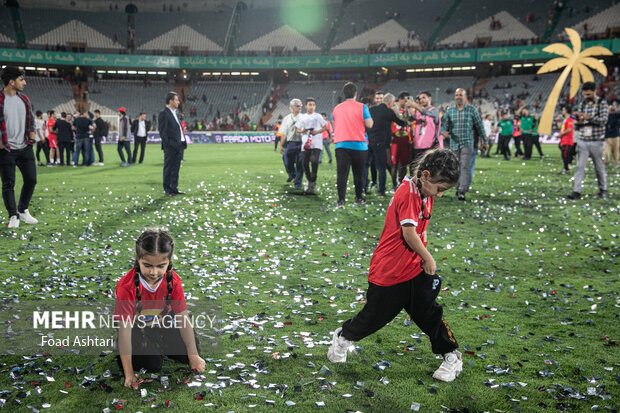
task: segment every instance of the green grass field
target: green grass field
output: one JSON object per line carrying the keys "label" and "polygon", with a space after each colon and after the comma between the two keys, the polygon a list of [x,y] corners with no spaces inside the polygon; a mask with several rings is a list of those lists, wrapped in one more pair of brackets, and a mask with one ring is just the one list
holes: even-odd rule
{"label": "green grass field", "polygon": [[[408,412],[419,402],[420,411],[581,411],[618,409],[620,405],[620,296],[618,254],[620,175],[608,174],[610,198],[598,201],[593,167],[588,168],[581,202],[569,201],[563,197],[572,191],[572,177],[557,175],[562,165],[556,146],[544,146],[546,159],[526,162],[479,158],[473,185],[465,203],[455,200],[453,189],[436,201],[429,229],[429,249],[437,262],[444,289],[439,298],[464,357],[464,372],[452,384],[437,382],[430,376],[440,363],[430,350],[430,343],[404,312],[385,328],[363,340],[346,364],[333,365],[325,358],[332,331],[362,308],[370,258],[380,235],[389,198],[379,200],[372,191],[365,206],[355,205],[351,178],[347,207],[336,211],[335,164],[320,165],[317,196],[301,195],[286,184],[280,157],[270,145],[191,145],[182,168],[179,188],[188,192],[184,197],[166,198],[162,189],[162,153],[157,145],[148,145],[145,164],[120,169],[115,147],[106,147],[106,166],[83,168],[39,168],[38,183],[30,211],[41,223],[16,230],[0,227],[2,300],[40,300],[63,297],[111,299],[117,280],[132,267],[135,239],[145,227],[161,226],[171,230],[177,245],[175,268],[183,280],[185,292],[197,297],[216,296],[223,306],[222,353],[208,357],[205,375],[197,378],[182,365],[166,361],[162,375],[169,377],[170,389],[164,392],[158,376],[144,375],[147,397],[124,387],[114,356],[0,356],[0,404],[10,411],[100,412],[124,400],[124,411],[144,411],[164,407],[167,401],[179,411],[317,411]],[[196,400],[196,394],[205,391],[204,399]]]}

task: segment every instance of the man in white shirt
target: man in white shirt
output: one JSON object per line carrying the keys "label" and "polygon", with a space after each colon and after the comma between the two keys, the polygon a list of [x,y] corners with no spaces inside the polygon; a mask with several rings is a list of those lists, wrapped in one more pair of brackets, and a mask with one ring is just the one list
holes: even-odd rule
{"label": "man in white shirt", "polygon": [[280,152],[282,153],[286,150],[287,171],[289,175],[287,182],[291,182],[291,174],[294,181],[294,185],[297,190],[302,188],[303,175],[301,145],[301,134],[297,132],[295,125],[302,107],[302,102],[295,98],[290,101],[289,105],[291,113],[284,118],[280,127],[281,143]]}
{"label": "man in white shirt", "polygon": [[[307,185],[306,192],[311,193],[316,193],[316,182],[320,155],[323,147],[323,141],[322,134],[327,128],[327,123],[321,114],[315,112],[316,108],[316,103],[314,98],[310,97],[306,99],[306,113],[299,116],[295,126],[298,133],[302,134],[302,162],[307,180]],[[310,163],[312,166],[312,171],[310,168]]]}
{"label": "man in white shirt", "polygon": [[137,158],[138,148],[140,148],[140,156],[139,161],[140,165],[143,162],[147,138],[147,133],[151,127],[151,122],[146,119],[146,115],[144,112],[140,112],[139,118],[134,120],[132,123],[131,130],[134,136],[134,141],[133,162],[135,165]]}
{"label": "man in white shirt", "polygon": [[38,166],[42,166],[40,159],[40,153],[42,150],[46,159],[46,165],[50,163],[49,154],[49,146],[47,145],[47,141],[44,135],[44,131],[45,123],[43,119],[41,111],[37,111],[35,121],[35,128],[36,152],[36,157]]}

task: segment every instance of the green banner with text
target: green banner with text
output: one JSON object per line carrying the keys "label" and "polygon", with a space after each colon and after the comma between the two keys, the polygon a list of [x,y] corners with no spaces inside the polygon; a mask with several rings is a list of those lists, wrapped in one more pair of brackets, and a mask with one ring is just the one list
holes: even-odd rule
{"label": "green banner with text", "polygon": [[372,67],[387,66],[404,66],[413,65],[436,64],[475,62],[476,52],[474,49],[462,49],[464,50],[440,51],[435,51],[411,53],[376,54],[370,55],[369,64]]}
{"label": "green banner with text", "polygon": [[[156,69],[190,69],[251,70],[292,69],[316,69],[357,68],[391,66],[406,66],[440,64],[447,64],[548,59],[554,55],[542,51],[547,44],[542,45],[501,47],[493,48],[434,51],[407,53],[395,53],[363,55],[261,57],[192,56],[188,57],[137,55],[101,54],[60,52],[33,50],[9,49],[0,49],[0,62],[33,64],[56,65]],[[620,39],[585,41],[582,49],[594,46],[603,46],[615,53],[620,53]]]}
{"label": "green banner with text", "polygon": [[112,67],[139,68],[179,68],[179,58],[172,56],[121,55],[119,54],[96,54],[80,53],[58,52],[31,50],[9,49],[0,49],[0,61],[5,62],[26,63],[35,64],[83,66]]}

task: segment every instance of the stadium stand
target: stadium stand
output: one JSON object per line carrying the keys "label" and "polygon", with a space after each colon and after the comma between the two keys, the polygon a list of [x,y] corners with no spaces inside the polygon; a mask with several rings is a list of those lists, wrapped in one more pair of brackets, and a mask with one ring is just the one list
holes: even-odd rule
{"label": "stadium stand", "polygon": [[620,3],[613,6],[598,13],[593,16],[586,19],[573,26],[572,28],[578,31],[582,36],[586,34],[598,34],[605,33],[608,29],[620,27]]}
{"label": "stadium stand", "polygon": [[375,45],[382,45],[391,48],[395,48],[410,43],[411,46],[419,46],[420,42],[416,39],[409,39],[409,30],[405,28],[393,19],[389,20],[333,47],[331,51],[336,51],[357,50],[361,49],[370,50],[368,46]]}
{"label": "stadium stand", "polygon": [[[492,102],[497,99],[500,104],[509,103],[520,95],[525,99],[525,104],[529,106],[534,105],[538,98],[540,92],[544,98],[548,95],[557,80],[557,75],[515,75],[511,76],[500,76],[490,79],[486,84],[482,91],[488,93],[486,100]],[[538,102],[542,108],[545,103],[545,99]]]}
{"label": "stadium stand", "polygon": [[[537,35],[528,28],[513,17],[512,15],[505,11],[501,11],[488,17],[480,22],[458,32],[440,41],[438,44],[443,45],[456,45],[461,44],[466,47],[473,47],[477,39],[486,38],[490,38],[491,44],[499,44],[517,40],[525,40],[534,41]],[[497,25],[497,29],[489,30],[494,24]]]}
{"label": "stadium stand", "polygon": [[[66,46],[67,42],[75,40],[82,42],[85,38],[89,48],[97,47],[101,35],[113,42],[117,38],[119,44],[104,43],[106,48],[117,49],[125,43],[127,27],[127,17],[124,13],[112,12],[100,12],[94,13],[90,12],[35,8],[20,8],[20,13],[29,45],[38,38],[63,26],[69,19],[77,21],[91,29],[89,30],[79,25],[74,26],[76,32],[64,29],[63,33],[67,36],[48,43],[50,48],[59,43]],[[46,44],[38,41],[31,44],[40,48]]]}
{"label": "stadium stand", "polygon": [[4,45],[8,47],[12,47],[14,45],[14,41],[12,39],[5,35],[1,33],[0,34],[0,44]]}
{"label": "stadium stand", "polygon": [[65,108],[68,101],[72,113],[75,109],[75,102],[73,96],[73,92],[70,84],[61,78],[53,78],[33,76],[27,76],[27,94],[30,99],[35,110],[40,110],[44,113],[49,110],[58,108],[60,106]]}
{"label": "stadium stand", "polygon": [[584,21],[607,9],[611,8],[618,1],[612,0],[597,0],[596,2],[580,3],[581,4],[568,3],[561,12],[560,21],[553,33],[552,41],[558,41],[561,39],[565,38],[564,27],[572,27],[578,29],[579,23],[583,24]]}
{"label": "stadium stand", "polygon": [[89,83],[89,110],[105,108],[114,111],[122,106],[126,107],[128,116],[132,118],[137,117],[140,111],[147,113],[147,119],[152,119],[152,115],[156,115],[165,107],[164,97],[169,91],[174,90],[174,85],[163,81],[152,81],[149,86],[145,86],[145,82],[136,80],[99,80],[97,83],[91,80]]}
{"label": "stadium stand", "polygon": [[[391,19],[395,20],[406,29],[414,32],[414,38],[426,42],[434,31],[438,21],[449,9],[451,2],[443,1],[414,0],[405,3],[398,0],[388,0],[373,2],[355,0],[347,7],[344,22],[337,32],[333,45],[338,45],[362,33],[380,25]],[[423,15],[426,18],[418,18]],[[396,18],[393,13],[397,13]]]}
{"label": "stadium stand", "polygon": [[15,45],[14,36],[15,38],[15,33],[10,13],[9,8],[2,5],[0,8],[0,45],[8,47],[12,47]]}
{"label": "stadium stand", "polygon": [[188,47],[188,50],[198,52],[204,53],[205,51],[218,52],[222,51],[222,47],[217,44],[208,38],[187,25],[184,24],[176,28],[153,39],[138,47],[139,51],[154,50],[170,50],[175,46],[179,46]]}
{"label": "stadium stand", "polygon": [[94,49],[121,49],[122,45],[108,37],[100,33],[78,20],[72,20],[60,26],[29,41],[29,45],[36,45],[40,46],[60,44],[65,45],[70,42],[81,43],[85,43],[89,50]]}
{"label": "stadium stand", "polygon": [[[314,45],[309,49],[299,48],[304,44],[300,44],[297,48],[300,53],[309,50],[315,51],[315,46],[322,47],[326,40],[328,33],[335,18],[341,6],[336,3],[330,3],[321,5],[321,7],[314,7],[310,1],[308,4],[299,4],[294,6],[291,11],[292,16],[298,16],[292,20],[286,18],[284,10],[272,7],[264,8],[250,8],[241,12],[240,19],[240,25],[241,29],[237,38],[237,44],[243,46],[272,32],[279,29],[285,25],[289,25],[292,29],[308,39]],[[313,13],[316,25],[316,29],[309,34],[304,33],[304,14]],[[266,45],[256,50],[266,50],[270,45]]]}
{"label": "stadium stand", "polygon": [[[229,8],[213,12],[197,12],[189,13],[185,12],[165,13],[140,13],[136,14],[135,23],[136,32],[135,37],[135,42],[138,48],[142,50],[151,41],[174,30],[182,24],[196,31],[219,46],[212,51],[220,50],[224,44],[226,32],[232,12]],[[186,43],[181,45],[195,49],[196,45],[192,44],[194,40],[190,38]],[[204,49],[200,54],[204,55]],[[213,49],[206,49],[210,51]]]}
{"label": "stadium stand", "polygon": [[[262,102],[269,90],[269,85],[265,82],[195,82],[189,87],[188,98],[195,97],[195,100],[186,100],[185,116],[188,117],[192,108],[196,109],[198,119],[206,118],[209,122],[219,109],[221,116],[226,116],[238,109],[241,114],[247,113],[250,118],[253,118],[261,109]],[[201,98],[205,95],[205,101]],[[248,108],[244,109],[244,104]]]}
{"label": "stadium stand", "polygon": [[320,47],[298,32],[289,26],[285,25],[265,35],[242,46],[237,50],[242,51],[269,51],[273,48],[281,47],[288,51],[319,51]]}
{"label": "stadium stand", "polygon": [[[269,124],[275,124],[280,116],[283,117],[290,113],[289,104],[291,99],[297,98],[304,102],[307,97],[314,97],[316,101],[316,111],[319,112],[331,113],[333,107],[339,103],[338,99],[343,100],[342,89],[344,81],[325,81],[323,82],[292,82],[287,85],[282,85],[285,90],[282,98],[277,104],[271,115]],[[363,82],[356,82],[358,89],[358,94],[363,90],[364,86]]]}
{"label": "stadium stand", "polygon": [[[503,11],[507,12],[516,20],[525,26],[539,37],[544,33],[547,23],[549,10],[552,6],[551,2],[543,2],[535,0],[509,1],[498,1],[492,2],[484,0],[468,0],[460,2],[450,20],[448,25],[442,30],[439,39],[447,38],[478,23],[482,20],[498,14]],[[534,17],[533,22],[526,24],[526,16],[531,13]],[[484,28],[486,32],[491,33],[488,23]],[[503,26],[502,18],[497,18]]]}

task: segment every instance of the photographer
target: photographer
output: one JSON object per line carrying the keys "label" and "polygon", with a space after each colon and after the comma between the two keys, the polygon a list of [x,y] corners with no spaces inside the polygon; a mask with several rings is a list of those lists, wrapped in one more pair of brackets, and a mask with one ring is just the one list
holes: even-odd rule
{"label": "photographer", "polygon": [[584,99],[579,105],[578,110],[575,136],[578,137],[577,144],[577,151],[578,155],[574,178],[574,191],[566,197],[569,199],[580,199],[583,179],[588,158],[592,158],[595,168],[597,180],[599,188],[598,198],[605,198],[607,194],[606,171],[603,162],[603,155],[605,132],[606,125],[608,118],[608,105],[606,101],[597,97],[595,93],[596,86],[594,82],[585,82],[582,87],[582,95]]}

